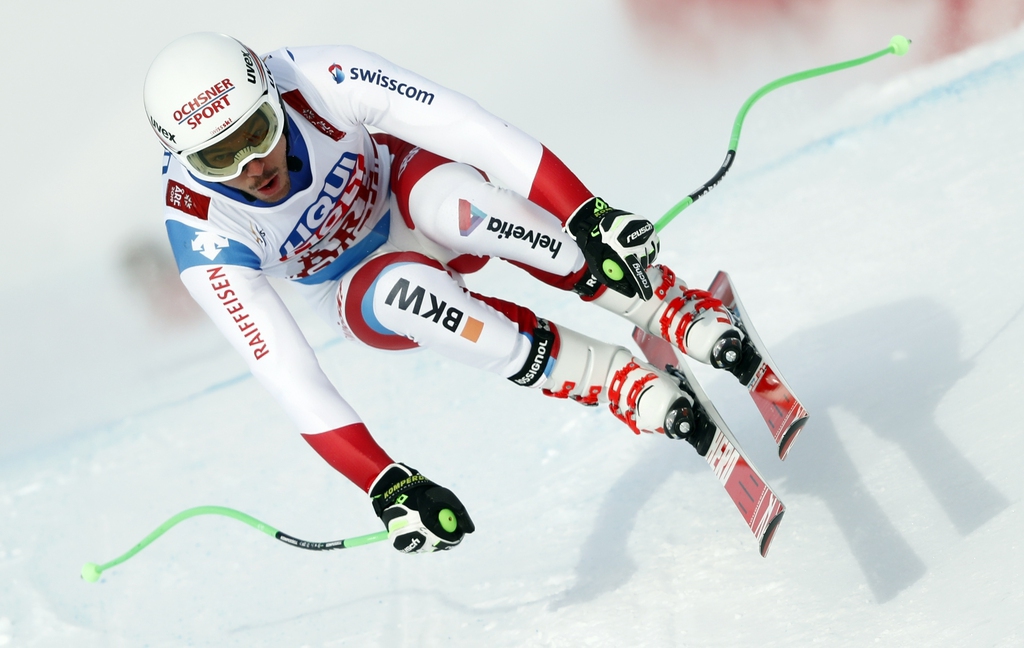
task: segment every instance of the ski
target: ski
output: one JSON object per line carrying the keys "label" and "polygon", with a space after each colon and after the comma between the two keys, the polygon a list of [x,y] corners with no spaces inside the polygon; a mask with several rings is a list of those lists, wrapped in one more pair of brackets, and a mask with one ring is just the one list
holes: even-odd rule
{"label": "ski", "polygon": [[636,328],[633,337],[649,361],[657,367],[667,370],[695,399],[695,406],[700,408],[716,428],[713,442],[704,458],[711,468],[740,512],[759,545],[760,554],[765,557],[785,510],[785,506],[749,460],[689,368],[685,360],[679,358],[671,344]]}
{"label": "ski", "polygon": [[747,337],[754,349],[745,350],[738,377],[746,387],[756,407],[761,414],[777,445],[780,459],[784,460],[798,435],[806,423],[809,415],[779,371],[760,338],[728,274],[720,270],[708,290],[712,296],[721,301],[730,312],[736,324]]}

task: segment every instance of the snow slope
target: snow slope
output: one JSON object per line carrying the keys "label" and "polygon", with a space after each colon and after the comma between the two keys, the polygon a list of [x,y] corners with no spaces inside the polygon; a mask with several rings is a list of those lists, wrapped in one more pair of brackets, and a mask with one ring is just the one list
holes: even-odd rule
{"label": "snow slope", "polygon": [[[154,314],[138,305],[156,290],[174,290],[139,274],[123,277],[117,253],[160,228],[127,224],[150,212],[157,219],[154,199],[113,192],[104,212],[94,199],[82,201],[80,215],[98,220],[61,235],[91,245],[72,246],[32,284],[17,269],[32,260],[22,247],[0,287],[4,336],[3,448],[0,448],[0,646],[1018,646],[1024,644],[1023,487],[1013,463],[1024,453],[1018,359],[1024,355],[1024,31],[881,83],[850,73],[858,85],[811,115],[794,95],[769,96],[750,113],[733,175],[663,233],[664,261],[694,284],[706,284],[720,267],[730,271],[763,337],[813,416],[784,464],[746,397],[732,382],[705,371],[707,390],[789,508],[767,559],[704,464],[685,444],[634,436],[607,414],[514,387],[431,356],[428,352],[388,356],[336,340],[300,303],[296,307],[325,369],[393,455],[421,469],[463,496],[479,529],[456,552],[402,557],[382,544],[327,554],[297,551],[226,518],[190,519],[94,585],[83,583],[77,573],[85,561],[105,562],[127,549],[178,510],[206,503],[237,507],[299,538],[326,540],[378,530],[366,498],[316,457],[225,345],[203,322],[153,327]],[[616,138],[591,136],[629,106],[614,102],[596,115],[570,110],[580,88],[606,74],[636,71],[637,93],[653,78],[708,79],[695,71],[639,68],[628,42],[612,53],[587,49],[594,38],[621,35],[617,11],[609,2],[596,9],[586,39],[572,27],[589,9],[562,4],[527,30],[514,10],[491,42],[471,29],[480,16],[465,12],[459,25],[425,12],[394,19],[407,39],[419,18],[464,34],[481,55],[463,66],[458,49],[441,45],[416,66],[402,38],[375,45],[344,37],[467,91],[538,135],[612,201],[655,215],[709,176],[722,155],[734,109],[759,81],[743,78],[718,82],[708,100],[712,109],[691,108],[708,132],[672,134],[685,101],[672,83],[658,86],[631,107],[639,128],[691,146],[684,160],[670,144],[652,154],[662,169],[652,179],[622,166],[644,149],[617,130]],[[512,297],[571,327],[626,343],[630,327],[496,264],[470,279],[475,290]],[[155,157],[136,103],[108,116],[133,164],[115,184],[155,187],[155,171],[137,171]],[[228,12],[200,26],[241,32],[251,26],[254,46],[266,50],[294,35],[272,33],[257,17],[232,30]],[[516,49],[509,31],[565,45],[548,63]],[[140,62],[187,25],[183,17],[134,42]],[[479,81],[487,63],[512,50],[523,53],[497,80]],[[507,87],[538,85],[561,111],[541,109]],[[381,19],[372,9],[347,8],[345,19]],[[325,27],[300,42],[330,42]],[[99,164],[113,163],[117,152],[99,152]]]}

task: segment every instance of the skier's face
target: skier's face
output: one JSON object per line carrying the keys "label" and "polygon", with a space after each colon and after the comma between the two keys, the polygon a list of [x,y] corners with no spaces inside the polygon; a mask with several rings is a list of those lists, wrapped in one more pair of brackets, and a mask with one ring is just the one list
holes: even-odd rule
{"label": "skier's face", "polygon": [[234,188],[265,202],[276,202],[287,196],[290,190],[290,178],[286,163],[286,137],[281,137],[277,144],[267,156],[251,160],[244,166],[241,174],[237,177],[223,182],[227,186]]}

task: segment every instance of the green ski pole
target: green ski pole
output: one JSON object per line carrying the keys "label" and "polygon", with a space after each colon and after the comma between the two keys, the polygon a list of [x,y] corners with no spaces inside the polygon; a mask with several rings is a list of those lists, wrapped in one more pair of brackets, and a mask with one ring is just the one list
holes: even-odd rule
{"label": "green ski pole", "polygon": [[[189,518],[201,515],[222,515],[242,522],[288,545],[308,550],[319,551],[350,548],[382,541],[388,539],[388,531],[382,531],[346,539],[323,542],[312,542],[300,539],[280,531],[244,513],[230,508],[218,506],[201,506],[185,510],[170,518],[126,553],[102,565],[90,562],[82,566],[81,575],[86,582],[97,582],[103,572],[128,560],[180,522]],[[441,512],[443,524],[446,520],[444,514],[446,510]],[[454,520],[454,516],[448,511],[449,516]]]}
{"label": "green ski pole", "polygon": [[747,99],[741,108],[734,122],[728,152],[722,165],[716,174],[698,189],[681,200],[660,218],[655,225],[656,231],[660,232],[680,213],[716,186],[730,169],[735,158],[742,126],[747,113],[754,103],[769,92],[789,84],[864,64],[888,54],[903,55],[909,51],[911,40],[897,34],[891,38],[889,47],[864,57],[800,72],[776,80],[762,87]]}

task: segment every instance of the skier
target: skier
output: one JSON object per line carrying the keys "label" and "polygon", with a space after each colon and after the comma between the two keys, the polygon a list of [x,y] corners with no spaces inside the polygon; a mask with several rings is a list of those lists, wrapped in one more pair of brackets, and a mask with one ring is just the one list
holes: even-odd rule
{"label": "skier", "polygon": [[596,340],[539,317],[523,306],[467,290],[463,278],[495,256],[673,343],[694,359],[731,371],[742,353],[743,336],[722,304],[703,291],[689,289],[670,269],[653,264],[660,244],[650,220],[612,207],[596,196],[545,146],[468,99],[371,53],[347,46],[281,48],[262,58],[229,35],[198,33],[179,38],[159,53],[146,76],[144,98],[149,122],[165,149],[164,179],[166,228],[183,284],[288,413],[308,443],[333,467],[369,494],[395,548],[409,553],[451,549],[475,526],[455,494],[392,458],[376,443],[358,416],[329,381],[289,312],[267,281],[268,276],[290,279],[323,317],[351,339],[381,349],[428,348],[470,366],[496,373],[523,387],[587,405],[604,404],[634,432],[660,433],[690,442],[703,456],[712,440],[689,395],[671,377],[636,358],[624,347]]}

